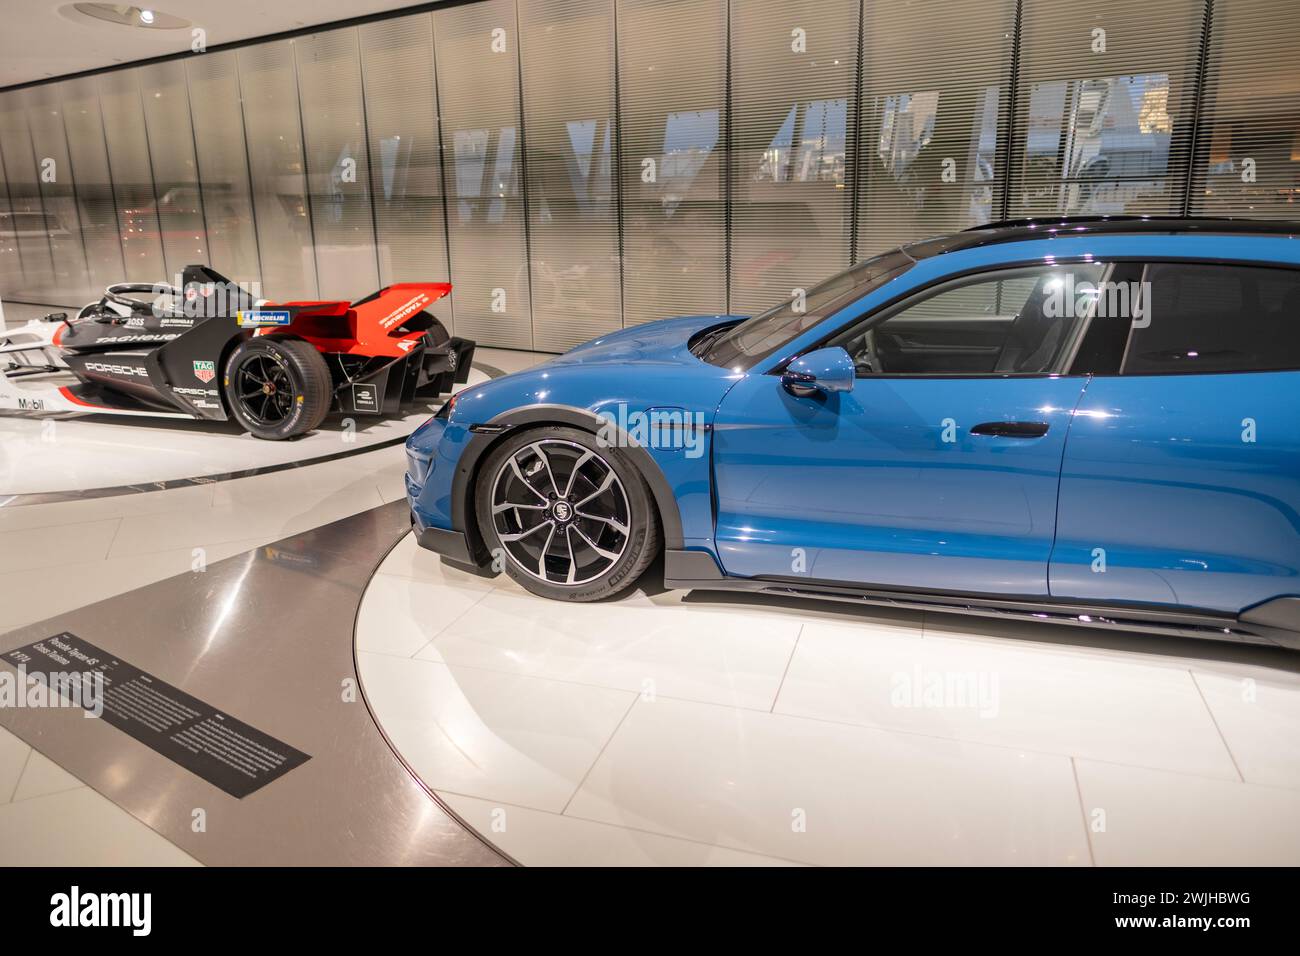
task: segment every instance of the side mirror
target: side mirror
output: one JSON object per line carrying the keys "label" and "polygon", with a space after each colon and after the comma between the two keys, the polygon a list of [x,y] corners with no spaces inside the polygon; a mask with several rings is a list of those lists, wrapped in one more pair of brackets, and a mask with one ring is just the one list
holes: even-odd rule
{"label": "side mirror", "polygon": [[65,312],[58,312],[56,313],[49,313],[43,317],[43,321],[48,322],[66,322],[68,318],[68,314]]}
{"label": "side mirror", "polygon": [[844,349],[839,347],[831,347],[817,350],[801,356],[790,363],[781,377],[781,384],[790,394],[800,397],[851,391],[855,380],[855,367],[852,359]]}

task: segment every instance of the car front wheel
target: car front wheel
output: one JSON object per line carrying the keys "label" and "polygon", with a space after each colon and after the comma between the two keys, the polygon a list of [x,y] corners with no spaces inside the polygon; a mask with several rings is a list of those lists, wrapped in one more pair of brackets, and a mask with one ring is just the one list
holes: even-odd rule
{"label": "car front wheel", "polygon": [[527,590],[552,599],[585,602],[611,597],[631,587],[656,555],[661,544],[658,517],[649,489],[630,457],[622,449],[599,446],[595,436],[577,429],[560,427],[528,431],[508,437],[486,458],[476,484],[476,513],[479,529],[495,563]]}

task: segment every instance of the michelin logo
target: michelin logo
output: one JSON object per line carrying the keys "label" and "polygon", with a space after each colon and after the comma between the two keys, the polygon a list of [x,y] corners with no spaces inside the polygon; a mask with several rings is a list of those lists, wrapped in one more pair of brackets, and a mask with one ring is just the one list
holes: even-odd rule
{"label": "michelin logo", "polygon": [[238,325],[242,328],[255,328],[290,325],[292,320],[290,313],[286,310],[241,310],[236,313]]}

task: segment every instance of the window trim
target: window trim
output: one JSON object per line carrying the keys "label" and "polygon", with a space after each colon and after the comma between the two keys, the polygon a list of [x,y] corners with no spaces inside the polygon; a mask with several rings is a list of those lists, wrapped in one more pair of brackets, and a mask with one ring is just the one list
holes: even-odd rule
{"label": "window trim", "polygon": [[[843,322],[808,347],[779,361],[765,375],[782,375],[789,364],[801,356],[825,347],[853,325],[869,322],[873,325],[887,320],[911,299],[936,295],[943,286],[961,282],[973,276],[991,276],[995,274],[1032,268],[1046,268],[1084,264],[1101,264],[1105,266],[1103,279],[1122,261],[1146,262],[1142,257],[1095,257],[1079,255],[1055,260],[1049,265],[1040,258],[1016,260],[994,266],[979,266],[938,277],[923,285],[909,289],[865,314]],[[1068,358],[1054,363],[1055,370],[1043,372],[930,373],[876,372],[868,376],[854,376],[858,381],[907,379],[911,380],[1018,379],[1039,379],[1086,376],[1091,373],[1068,371],[1092,319],[1090,315],[1079,326],[1077,337],[1068,354]],[[826,322],[835,322],[836,314],[827,316]],[[852,307],[850,302],[842,312]]]}

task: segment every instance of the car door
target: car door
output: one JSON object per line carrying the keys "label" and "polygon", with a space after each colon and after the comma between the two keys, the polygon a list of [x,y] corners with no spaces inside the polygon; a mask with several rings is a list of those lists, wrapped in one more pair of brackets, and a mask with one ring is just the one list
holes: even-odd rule
{"label": "car door", "polygon": [[1149,314],[1132,324],[1098,330],[1109,343],[1084,349],[1113,359],[1089,384],[1069,432],[1062,475],[1057,540],[1050,566],[1051,596],[1099,602],[1137,602],[1235,613],[1276,596],[1300,594],[1300,314],[1300,269],[1171,262],[1147,266],[1142,293],[1150,299]]}
{"label": "car door", "polygon": [[1099,279],[1105,267],[1098,263],[1051,264],[982,274],[931,287],[864,318],[847,322],[823,344],[847,348],[858,371],[851,391],[808,397],[790,394],[776,374],[750,374],[726,394],[714,426],[717,551],[727,573],[937,591],[1047,596],[1047,566],[1054,534],[1057,487],[1065,433],[1086,379],[1055,374],[1073,351],[1088,304],[1071,296],[1074,284]]}

